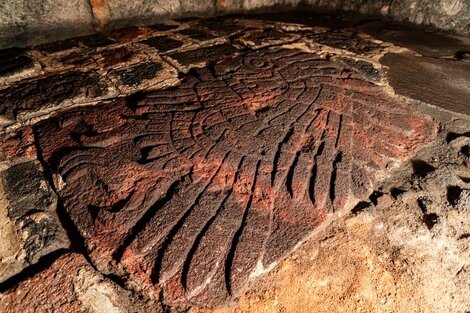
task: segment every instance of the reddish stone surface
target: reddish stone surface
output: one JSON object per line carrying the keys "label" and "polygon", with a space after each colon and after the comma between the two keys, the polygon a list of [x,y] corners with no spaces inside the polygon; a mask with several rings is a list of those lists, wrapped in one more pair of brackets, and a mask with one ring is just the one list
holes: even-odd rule
{"label": "reddish stone surface", "polygon": [[217,305],[242,292],[250,276],[278,261],[327,220],[330,215],[366,197],[372,188],[376,173],[387,169],[391,162],[408,157],[419,146],[432,138],[433,126],[430,121],[390,99],[380,88],[357,78],[337,65],[315,55],[293,50],[261,50],[227,59],[211,67],[192,71],[177,88],[150,93],[93,107],[75,108],[41,123],[35,128],[42,157],[50,171],[61,176],[65,184],[57,188],[65,208],[85,239],[90,255],[99,268],[111,270],[120,264],[130,274],[129,279],[138,285],[164,291],[164,301],[168,303],[196,303],[202,305]]}
{"label": "reddish stone surface", "polygon": [[36,147],[34,144],[34,138],[33,131],[31,127],[24,127],[17,131],[18,132],[0,134],[0,141],[2,144],[0,151],[0,161],[6,161],[17,162],[20,160],[27,160],[34,159],[37,155],[36,151]]}
{"label": "reddish stone surface", "polygon": [[36,313],[41,312],[80,313],[95,313],[120,312],[125,313],[148,312],[161,313],[163,308],[155,301],[143,300],[135,297],[126,290],[113,283],[92,268],[83,255],[71,252],[65,252],[59,258],[43,260],[40,270],[30,271],[28,275],[8,289],[3,291],[4,285],[0,293],[0,313]]}
{"label": "reddish stone surface", "polygon": [[83,306],[76,293],[74,286],[74,279],[76,279],[80,270],[90,268],[89,264],[85,260],[81,255],[75,254],[66,254],[59,258],[42,271],[22,281],[12,288],[0,295],[0,311],[6,313],[11,313],[22,312],[26,313],[41,312],[61,312],[68,313],[77,312],[92,313],[93,311]]}

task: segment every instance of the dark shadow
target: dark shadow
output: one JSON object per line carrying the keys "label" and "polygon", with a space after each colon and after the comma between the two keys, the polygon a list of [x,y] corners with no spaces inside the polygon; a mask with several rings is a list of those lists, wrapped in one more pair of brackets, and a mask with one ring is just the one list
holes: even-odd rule
{"label": "dark shadow", "polygon": [[431,213],[429,214],[425,214],[423,217],[423,221],[424,223],[430,231],[436,224],[437,224],[439,220],[439,216],[435,213]]}
{"label": "dark shadow", "polygon": [[424,178],[425,177],[430,173],[434,171],[436,168],[428,163],[424,161],[419,159],[414,159],[416,160],[412,160],[412,165],[413,171],[416,176]]}
{"label": "dark shadow", "polygon": [[352,214],[357,215],[361,212],[370,207],[371,203],[366,201],[360,201],[351,211]]}
{"label": "dark shadow", "polygon": [[457,203],[460,197],[462,190],[459,186],[448,186],[447,189],[447,199],[449,203],[453,206],[455,206]]}
{"label": "dark shadow", "polygon": [[406,192],[404,189],[402,189],[397,187],[392,187],[390,190],[390,192],[391,196],[395,199],[399,199],[397,198]]}

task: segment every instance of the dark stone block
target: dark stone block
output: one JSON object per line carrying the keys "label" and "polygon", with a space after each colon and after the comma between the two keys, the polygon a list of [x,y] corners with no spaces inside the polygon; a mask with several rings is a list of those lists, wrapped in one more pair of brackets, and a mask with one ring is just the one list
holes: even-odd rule
{"label": "dark stone block", "polygon": [[62,55],[56,59],[64,65],[82,66],[86,66],[89,65],[93,63],[93,59],[90,53],[89,49],[85,50],[73,51],[65,55]]}
{"label": "dark stone block", "polygon": [[104,47],[112,44],[116,42],[105,35],[103,34],[93,34],[93,35],[81,37],[77,38],[77,40],[84,44],[86,46],[92,48]]}
{"label": "dark stone block", "polygon": [[141,42],[145,44],[155,48],[160,52],[165,52],[178,48],[184,44],[181,41],[171,38],[167,36],[158,36],[154,37],[151,37]]}
{"label": "dark stone block", "polygon": [[57,105],[66,100],[70,100],[79,95],[93,95],[93,97],[101,95],[104,91],[101,85],[97,74],[90,72],[73,71],[65,73],[51,74],[38,78],[26,80],[0,91],[0,114],[12,119],[15,118],[18,112],[31,110],[33,111]]}
{"label": "dark stone block", "polygon": [[203,62],[210,62],[218,60],[231,55],[237,52],[239,50],[229,43],[208,47],[202,48],[195,50],[180,52],[173,53],[168,56],[174,59],[179,63],[184,66],[195,64]]}
{"label": "dark stone block", "polygon": [[25,50],[17,48],[10,48],[12,49],[0,50],[0,76],[12,74],[20,71],[26,69],[33,67],[33,61],[28,56],[24,55]]}
{"label": "dark stone block", "polygon": [[4,172],[3,176],[5,184],[5,191],[10,202],[9,211],[9,218],[15,220],[27,215],[29,211],[45,211],[55,200],[54,195],[44,189],[41,185],[43,184],[44,178],[43,174],[39,171],[33,162],[28,162],[13,166]]}
{"label": "dark stone block", "polygon": [[55,53],[61,51],[67,50],[73,48],[79,47],[80,43],[88,47],[93,48],[103,47],[114,43],[115,41],[109,38],[103,34],[94,34],[92,35],[72,38],[64,40],[43,44],[37,47],[37,49],[45,53]]}
{"label": "dark stone block", "polygon": [[250,41],[254,43],[255,45],[259,45],[264,43],[268,41],[278,41],[283,39],[287,39],[289,36],[289,34],[279,30],[271,28],[267,28],[259,32],[254,32],[248,35],[245,39]]}
{"label": "dark stone block", "polygon": [[176,32],[178,33],[186,36],[192,39],[194,39],[200,41],[204,41],[216,38],[217,37],[205,31],[199,30],[194,28],[190,28],[188,29],[183,30]]}
{"label": "dark stone block", "polygon": [[124,63],[131,59],[134,53],[134,52],[125,47],[117,47],[119,48],[109,49],[105,50],[101,52],[101,56],[103,57],[103,66],[106,68],[119,64]]}
{"label": "dark stone block", "polygon": [[[1,221],[4,223],[11,223],[15,228],[18,235],[17,239],[22,253],[18,255],[15,261],[17,267],[24,267],[30,264],[34,264],[43,256],[58,249],[68,247],[68,240],[56,214],[57,202],[57,197],[45,178],[43,173],[38,169],[34,161],[17,164],[11,167],[2,172],[1,178],[4,191],[8,204],[7,208],[8,216],[6,221]],[[11,237],[4,237],[7,243],[15,239]],[[7,263],[13,263],[4,260],[0,260]],[[4,278],[0,276],[0,281]]]}
{"label": "dark stone block", "polygon": [[78,47],[79,43],[78,38],[70,38],[72,39],[67,39],[43,44],[36,47],[35,48],[42,52],[47,53],[53,53],[66,50],[73,48]]}
{"label": "dark stone block", "polygon": [[339,57],[334,59],[349,69],[355,71],[364,76],[368,81],[376,82],[380,80],[381,76],[380,72],[370,63],[366,61],[362,60],[355,59],[347,57]]}
{"label": "dark stone block", "polygon": [[198,27],[214,32],[220,36],[228,36],[233,35],[240,32],[246,28],[241,25],[234,20],[230,20],[222,18],[215,18],[205,19],[198,21],[195,25]]}
{"label": "dark stone block", "polygon": [[114,70],[110,72],[113,76],[114,75],[118,76],[123,83],[128,86],[134,86],[140,84],[142,81],[154,78],[158,72],[162,70],[163,66],[159,63],[142,63],[144,64],[139,64],[123,69]]}
{"label": "dark stone block", "polygon": [[160,24],[155,24],[151,26],[148,27],[156,31],[166,31],[178,28],[179,27],[178,25]]}

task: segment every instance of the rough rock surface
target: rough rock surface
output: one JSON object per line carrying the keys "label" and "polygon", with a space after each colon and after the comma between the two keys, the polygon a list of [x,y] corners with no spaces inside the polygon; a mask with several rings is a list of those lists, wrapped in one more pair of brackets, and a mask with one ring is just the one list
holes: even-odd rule
{"label": "rough rock surface", "polygon": [[131,103],[113,102],[105,105],[65,112],[58,117],[40,123],[36,128],[39,148],[47,167],[66,184],[58,191],[68,212],[83,235],[98,266],[104,268],[113,261],[124,264],[139,283],[164,284],[168,302],[190,301],[202,304],[223,302],[230,295],[238,295],[249,277],[269,268],[319,226],[329,220],[331,215],[351,206],[369,193],[379,173],[412,153],[416,148],[432,139],[433,127],[430,121],[395,103],[378,88],[353,76],[342,68],[313,54],[292,50],[266,49],[230,58],[188,75],[177,88],[148,93]]}
{"label": "rough rock surface", "polygon": [[359,25],[358,29],[375,37],[375,38],[401,46],[408,47],[420,54],[429,57],[451,59],[455,58],[460,59],[465,58],[465,54],[470,50],[470,42],[469,37],[452,35],[452,36],[445,32],[441,32],[424,28],[419,29],[406,25],[394,23],[376,21]]}
{"label": "rough rock surface", "polygon": [[443,129],[435,143],[419,152],[413,159],[407,162],[388,179],[378,186],[369,199],[361,203],[348,215],[333,224],[280,264],[276,270],[250,286],[249,291],[236,304],[217,310],[191,309],[191,313],[215,312],[219,313],[240,312],[309,312],[314,308],[316,312],[437,312],[468,312],[470,308],[469,288],[470,278],[470,248],[469,157],[469,119],[452,121],[441,120]]}
{"label": "rough rock surface", "polygon": [[408,97],[457,112],[470,115],[470,108],[469,104],[470,94],[470,63],[457,63],[452,60],[445,60],[428,57],[421,57],[409,55],[391,54],[387,54],[379,61],[383,64],[389,67],[388,74],[388,79],[392,87],[396,93],[408,96]]}
{"label": "rough rock surface", "polygon": [[[145,299],[129,306],[140,312],[154,310],[149,299],[157,299],[177,312],[192,306],[220,306],[241,296],[238,311],[263,311],[252,302],[261,296],[255,290],[264,290],[273,302],[264,302],[267,312],[308,311],[313,307],[339,311],[329,299],[342,299],[343,311],[355,305],[359,310],[401,312],[416,311],[412,304],[416,300],[429,312],[456,311],[466,307],[466,229],[457,225],[468,218],[468,121],[450,92],[448,101],[439,101],[440,94],[426,98],[426,92],[408,94],[399,90],[400,77],[393,74],[411,58],[416,61],[409,68],[425,62],[451,62],[456,70],[467,65],[457,38],[442,34],[437,35],[454,44],[442,51],[423,42],[417,45],[391,38],[407,47],[375,39],[375,29],[362,33],[350,22],[317,25],[308,19],[305,25],[268,20],[271,16],[259,20],[221,19],[170,21],[147,27],[135,27],[28,48],[1,51],[0,74],[1,111],[0,154],[3,186],[0,226],[10,237],[0,243],[6,254],[21,246],[37,248],[27,261],[7,255],[19,273],[0,285],[1,294],[12,304],[27,282],[39,283],[52,298],[61,282],[76,291],[77,306],[63,311],[85,310],[86,301],[100,305],[110,301],[99,298],[110,293],[100,287],[83,287],[72,273],[50,284],[67,262],[74,264],[76,258],[109,286],[116,283],[134,298]],[[64,247],[49,249],[51,228],[32,227],[25,232],[34,235],[29,241],[13,240],[30,216],[56,218],[57,233],[67,233],[74,253]],[[430,274],[426,263],[444,267],[439,276],[457,275],[460,279],[447,282],[444,292],[446,303],[435,304],[439,278]],[[446,80],[450,90],[465,92],[465,74],[455,81]],[[458,241],[450,263],[446,261],[442,247],[454,247],[454,240]],[[324,253],[315,262],[314,247],[325,243]],[[298,260],[298,264],[283,274],[283,264]],[[62,302],[53,300],[49,308],[61,311]],[[431,254],[424,247],[430,241],[438,253]],[[40,295],[36,304],[39,312],[46,303]],[[400,233],[408,236],[409,247],[400,242]],[[31,300],[41,290],[28,287]],[[415,30],[401,29],[398,38],[407,33],[416,35]],[[444,80],[438,76],[431,79],[436,87]],[[436,109],[432,100],[436,98],[445,111]],[[417,290],[417,296],[405,296],[408,290]],[[316,288],[314,277],[325,277]],[[276,287],[272,290],[256,287],[264,284]],[[441,224],[443,236],[435,239]],[[18,90],[25,96],[18,102]],[[292,277],[300,278],[292,285]]]}
{"label": "rough rock surface", "polygon": [[89,4],[89,0],[74,0],[59,3],[53,0],[44,0],[31,2],[19,0],[7,0],[0,3],[0,13],[2,17],[0,21],[0,48],[28,44],[32,38],[40,42],[55,40],[58,36],[62,38],[77,36],[93,32],[92,18],[92,9]]}
{"label": "rough rock surface", "polygon": [[31,161],[14,165],[0,172],[2,182],[0,188],[1,199],[0,212],[0,227],[2,234],[0,256],[0,283],[22,271],[25,267],[38,262],[40,258],[52,252],[69,246],[69,240],[59,221],[56,213],[57,203],[57,197],[35,162]]}
{"label": "rough rock surface", "polygon": [[[0,13],[3,18],[0,22],[0,48],[11,47],[50,41],[59,37],[64,38],[81,35],[95,31],[135,25],[150,25],[168,18],[207,17],[235,13],[247,13],[271,10],[283,12],[294,9],[305,11],[310,10],[326,11],[335,13],[342,12],[360,14],[367,18],[380,16],[402,22],[407,22],[419,25],[431,25],[440,29],[453,31],[467,35],[470,31],[470,3],[466,0],[407,0],[401,1],[379,0],[358,0],[354,1],[346,0],[245,0],[229,1],[225,0],[205,1],[150,0],[140,1],[114,0],[77,0],[59,3],[49,0],[42,0],[29,4],[22,0],[5,0],[0,6]],[[317,15],[312,11],[311,16]]]}
{"label": "rough rock surface", "polygon": [[390,18],[397,21],[421,25],[431,25],[444,30],[452,30],[468,34],[470,30],[470,3],[466,0],[403,0],[399,1],[379,0],[358,0],[354,1],[346,0],[335,0],[331,1],[323,0],[307,0],[308,4],[314,7],[329,10],[337,10],[360,13],[365,15],[382,16]]}
{"label": "rough rock surface", "polygon": [[12,288],[0,294],[0,302],[1,312],[7,313],[22,312],[28,313],[37,312],[73,312],[96,313],[110,312],[114,313],[155,312],[162,312],[162,308],[154,302],[145,302],[134,297],[114,283],[105,278],[91,267],[83,256],[75,253],[68,253],[61,256],[49,264],[38,273],[34,274],[22,281]]}

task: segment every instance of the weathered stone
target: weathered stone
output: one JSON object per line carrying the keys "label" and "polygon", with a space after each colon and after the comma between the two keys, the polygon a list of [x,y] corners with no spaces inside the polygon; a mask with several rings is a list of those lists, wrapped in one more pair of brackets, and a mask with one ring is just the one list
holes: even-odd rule
{"label": "weathered stone", "polygon": [[54,73],[58,72],[75,71],[81,71],[94,70],[105,80],[105,73],[119,67],[125,66],[128,64],[134,64],[147,61],[148,57],[145,53],[131,45],[113,44],[113,45],[96,49],[85,47],[75,48],[71,50],[61,51],[40,59],[46,71]]}
{"label": "weathered stone", "polygon": [[334,57],[335,61],[341,64],[347,68],[347,69],[352,70],[363,76],[366,80],[373,82],[380,82],[382,78],[381,72],[370,62],[363,60],[350,57],[341,56],[339,57]]}
{"label": "weathered stone", "polygon": [[470,44],[462,41],[463,38],[447,33],[413,28],[413,27],[396,24],[381,22],[372,22],[358,27],[361,31],[365,32],[375,37],[375,38],[417,51],[421,55],[432,57],[447,58],[452,58],[460,51],[470,51]]}
{"label": "weathered stone", "polygon": [[[352,27],[362,22],[361,17],[350,15],[346,19],[344,15],[338,14],[331,14],[321,13],[304,8],[305,9],[296,9],[288,11],[282,11],[274,10],[269,13],[258,13],[249,15],[251,21],[266,22],[270,23],[275,22],[285,23],[301,25],[314,28],[324,28],[323,31],[330,29],[338,29]],[[240,19],[246,19],[245,15],[240,14],[235,16]]]}
{"label": "weathered stone", "polygon": [[120,47],[119,47],[108,49],[101,51],[100,56],[103,58],[102,63],[103,68],[107,69],[123,63],[129,62],[132,58],[134,54],[134,51],[133,51],[127,47],[123,46],[122,46]]}
{"label": "weathered stone", "polygon": [[5,133],[0,135],[0,141],[2,144],[0,151],[0,162],[8,164],[30,161],[36,158],[37,154],[36,147],[34,142],[34,138],[33,131],[31,127],[24,127],[15,132]]}
{"label": "weathered stone", "polygon": [[200,41],[205,41],[210,40],[216,38],[216,36],[206,31],[204,31],[196,29],[188,28],[190,29],[181,30],[176,33],[184,35],[192,39]]}
{"label": "weathered stone", "polygon": [[287,9],[291,8],[297,5],[302,2],[299,0],[287,0],[289,1],[281,0],[240,0],[236,1],[224,0],[219,0],[215,2],[216,9],[220,12],[228,12],[233,13],[238,12],[238,13],[246,11],[258,11],[262,9],[266,9],[271,7],[275,7]]}
{"label": "weathered stone", "polygon": [[[41,64],[30,55],[28,50],[24,49],[16,48],[12,48],[4,50],[0,50],[0,89],[19,81],[37,76],[41,73],[42,68]],[[0,120],[0,124],[2,123]]]}
{"label": "weathered stone", "polygon": [[109,312],[118,313],[162,312],[161,308],[154,302],[146,302],[132,296],[125,290],[105,278],[91,267],[82,255],[71,253],[66,253],[55,260],[41,271],[32,275],[11,288],[0,293],[0,305],[2,312],[9,313],[22,312],[26,313],[41,312],[59,312],[70,313],[74,312],[97,313]]}
{"label": "weathered stone", "polygon": [[92,16],[88,0],[75,0],[59,3],[53,0],[41,0],[33,2],[11,0],[7,0],[0,3],[0,37],[0,49],[12,46],[25,45],[56,40],[91,33],[93,32],[92,21]]}
{"label": "weathered stone", "polygon": [[61,70],[66,69],[69,65],[73,68],[80,67],[85,67],[93,64],[93,60],[92,56],[93,50],[76,50],[69,53],[52,58],[51,57],[52,62],[58,63],[52,66]]}
{"label": "weathered stone", "polygon": [[360,35],[355,29],[347,28],[332,30],[328,30],[323,32],[305,31],[299,32],[307,38],[311,39],[314,43],[326,45],[330,47],[346,50],[361,55],[377,55],[383,48],[381,45]]}
{"label": "weathered stone", "polygon": [[118,76],[122,83],[128,86],[134,86],[140,84],[142,81],[151,79],[155,77],[159,71],[161,71],[163,67],[161,63],[145,63],[139,64],[133,66],[129,68],[114,70],[109,74]]}
{"label": "weathered stone", "polygon": [[120,27],[145,23],[150,24],[163,18],[193,16],[198,14],[202,15],[212,11],[213,6],[212,2],[208,2],[193,0],[183,2],[172,0],[167,1],[157,0],[145,0],[138,3],[134,3],[127,1],[114,1],[92,0],[91,5],[94,15],[96,24],[103,28]]}
{"label": "weathered stone", "polygon": [[470,16],[470,3],[465,0],[404,0],[391,2],[387,0],[359,0],[355,1],[343,0],[323,1],[325,0],[307,0],[305,3],[315,8],[319,8],[323,10],[338,10],[372,16],[381,16],[404,22],[409,22],[420,25],[430,25],[447,30],[452,30],[468,34],[468,27]]}
{"label": "weathered stone", "polygon": [[193,67],[201,67],[206,65],[206,64],[220,60],[236,53],[239,50],[231,44],[227,43],[217,45],[181,52],[170,53],[168,56],[177,62],[175,65],[177,65],[181,71],[186,72]]}
{"label": "weathered stone", "polygon": [[[0,48],[48,41],[86,34],[97,30],[139,25],[161,22],[162,18],[196,16],[211,16],[215,14],[244,13],[270,8],[280,11],[285,15],[290,15],[286,12],[302,4],[302,13],[308,10],[340,12],[351,12],[368,16],[381,16],[404,22],[409,22],[421,25],[430,25],[447,30],[451,30],[465,34],[469,33],[470,4],[465,0],[409,0],[393,2],[386,0],[360,0],[356,1],[342,0],[325,1],[321,0],[309,0],[305,1],[295,0],[247,0],[229,1],[225,0],[207,1],[145,0],[137,3],[121,0],[117,1],[101,0],[76,0],[58,4],[51,0],[42,0],[34,5],[25,3],[21,0],[6,0],[0,6],[0,12],[3,18],[0,22],[1,40]],[[317,16],[313,11],[309,11],[310,15]]]}
{"label": "weathered stone", "polygon": [[465,114],[470,115],[470,108],[469,104],[470,94],[470,64],[463,61],[452,61],[426,57],[388,53],[379,61],[383,64],[389,67],[387,74],[388,81],[397,93],[418,100],[452,111]]}
{"label": "weathered stone", "polygon": [[22,111],[36,111],[58,105],[67,101],[71,103],[80,99],[84,101],[103,96],[106,92],[105,88],[100,82],[96,73],[90,72],[72,71],[67,73],[50,74],[39,78],[35,78],[24,80],[17,84],[0,90],[0,115],[10,119],[15,119]]}
{"label": "weathered stone", "polygon": [[274,28],[268,28],[250,32],[240,38],[239,37],[239,41],[248,46],[257,49],[274,45],[285,44],[292,42],[300,38],[299,34],[290,34]]}
{"label": "weathered stone", "polygon": [[393,2],[386,0],[359,0],[355,1],[345,0],[334,0],[330,1],[320,0],[308,0],[304,1],[294,0],[287,1],[279,0],[262,0],[252,1],[244,0],[238,1],[218,0],[215,5],[219,13],[230,12],[242,13],[262,9],[271,8],[280,10],[285,15],[289,15],[288,9],[302,4],[303,9],[298,11],[302,13],[310,9],[310,14],[316,16],[315,11],[335,13],[343,12],[375,17],[380,16],[403,22],[409,22],[420,25],[431,25],[439,28],[468,34],[469,30],[468,27],[470,12],[470,4],[465,0],[447,0],[443,1],[435,0],[428,1],[422,0],[408,0]]}
{"label": "weathered stone", "polygon": [[136,53],[136,57],[131,59],[127,62],[121,64],[119,63],[107,69],[108,71],[108,76],[115,86],[124,94],[130,94],[139,91],[166,88],[178,84],[179,82],[177,71],[175,68],[164,61],[151,49],[145,50],[146,47],[142,49],[146,52]]}
{"label": "weathered stone", "polygon": [[97,33],[92,35],[77,37],[60,41],[50,42],[52,43],[43,44],[37,47],[38,50],[44,53],[48,54],[65,50],[78,47],[81,44],[87,47],[94,48],[103,47],[113,43],[115,41],[105,35]]}
{"label": "weathered stone", "polygon": [[[195,70],[186,76],[179,87],[148,93],[92,107],[77,108],[64,112],[35,126],[38,143],[46,168],[62,182],[56,186],[65,208],[84,238],[91,257],[99,269],[120,274],[121,267],[127,272],[129,282],[151,294],[157,294],[162,287],[166,303],[196,303],[202,305],[217,305],[242,292],[249,278],[268,270],[314,231],[370,193],[377,178],[433,138],[434,128],[431,121],[390,98],[382,89],[369,83],[335,63],[311,53],[282,49],[263,49],[229,57],[206,68]],[[235,49],[226,44],[170,56],[188,64]]]}
{"label": "weathered stone", "polygon": [[38,262],[40,258],[54,251],[68,247],[69,242],[65,232],[62,227],[57,215],[57,197],[34,162],[30,161],[11,166],[1,173],[2,182],[0,190],[0,227],[2,231],[2,237],[0,241],[0,283],[18,273],[26,267]]}
{"label": "weathered stone", "polygon": [[28,56],[24,55],[24,50],[15,48],[9,49],[0,51],[0,76],[9,75],[22,70],[30,68],[33,66],[33,62]]}
{"label": "weathered stone", "polygon": [[123,43],[135,40],[142,37],[147,37],[151,34],[153,33],[153,29],[150,27],[127,27],[129,28],[125,28],[116,30],[110,32],[110,36],[114,39],[118,41]]}
{"label": "weathered stone", "polygon": [[179,40],[175,39],[168,36],[158,36],[154,37],[148,38],[141,42],[143,43],[152,47],[153,47],[162,53],[181,47],[184,43]]}
{"label": "weathered stone", "polygon": [[194,23],[192,26],[208,31],[210,31],[220,36],[230,36],[241,32],[246,28],[243,24],[234,19],[224,18],[216,18],[202,19]]}
{"label": "weathered stone", "polygon": [[129,61],[134,53],[132,47],[123,47],[117,43],[115,39],[101,34],[95,34],[95,35],[80,37],[42,45],[34,47],[34,54],[39,55],[37,51],[42,52],[38,57],[38,61],[43,65],[44,69],[47,73],[53,73],[71,71],[78,71],[85,72],[89,69],[98,70],[102,68],[107,69],[117,64]]}

